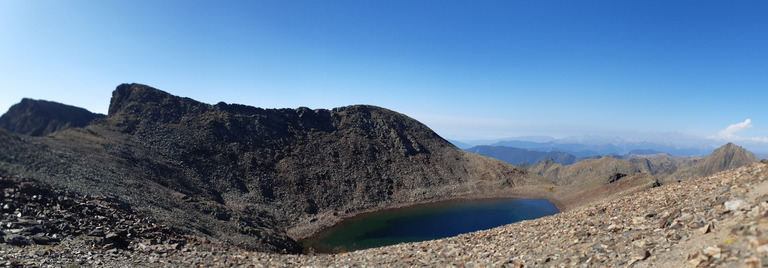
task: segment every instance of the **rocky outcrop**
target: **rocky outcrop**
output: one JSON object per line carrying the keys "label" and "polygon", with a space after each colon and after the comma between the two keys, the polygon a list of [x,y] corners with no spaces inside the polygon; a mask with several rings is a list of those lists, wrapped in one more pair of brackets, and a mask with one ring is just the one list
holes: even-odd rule
{"label": "rocky outcrop", "polygon": [[500,161],[465,152],[453,146],[422,124],[402,114],[378,107],[361,105],[331,109],[264,109],[242,105],[221,103],[211,105],[180,97],[144,85],[123,83],[113,93],[108,117],[95,121],[85,128],[57,132],[47,139],[19,139],[10,134],[2,142],[6,149],[0,157],[0,172],[37,178],[60,188],[73,189],[86,193],[120,197],[140,212],[190,233],[209,236],[252,250],[275,252],[298,252],[298,246],[289,236],[298,237],[309,234],[344,217],[361,212],[462,196],[497,192],[523,185],[543,184],[542,180]]}
{"label": "rocky outcrop", "polygon": [[0,127],[12,132],[32,136],[44,136],[59,131],[71,128],[79,128],[84,127],[94,120],[99,118],[103,118],[105,115],[93,113],[85,109],[49,101],[24,98],[21,102],[12,106],[4,115],[0,116]]}

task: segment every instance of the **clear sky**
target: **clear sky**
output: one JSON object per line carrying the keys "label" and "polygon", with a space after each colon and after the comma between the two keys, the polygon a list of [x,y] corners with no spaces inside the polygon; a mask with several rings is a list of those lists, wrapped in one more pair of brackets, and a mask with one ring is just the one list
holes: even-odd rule
{"label": "clear sky", "polygon": [[136,82],[209,103],[221,101],[271,108],[330,108],[355,104],[371,104],[399,111],[421,121],[448,139],[484,139],[531,135],[562,137],[580,135],[620,136],[625,135],[651,136],[671,133],[693,137],[738,141],[768,142],[768,1],[692,1],[547,1],[455,1],[443,0],[373,1],[361,0],[339,1],[213,1],[7,0],[0,1],[0,110],[5,111],[23,97],[52,100],[106,114],[112,90],[120,83]]}

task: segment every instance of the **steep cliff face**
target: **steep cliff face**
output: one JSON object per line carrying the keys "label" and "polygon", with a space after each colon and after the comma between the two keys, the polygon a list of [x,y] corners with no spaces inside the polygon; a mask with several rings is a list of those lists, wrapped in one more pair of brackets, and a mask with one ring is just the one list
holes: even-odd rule
{"label": "steep cliff face", "polygon": [[[191,231],[210,235],[249,249],[278,252],[295,252],[299,248],[287,235],[299,236],[318,229],[344,216],[364,211],[460,196],[502,191],[521,185],[539,184],[543,182],[503,162],[465,152],[453,146],[422,124],[402,114],[374,106],[352,106],[333,109],[263,109],[242,105],[222,103],[211,105],[176,96],[140,84],[122,84],[114,91],[108,117],[94,122],[85,129],[57,132],[52,138],[29,141],[48,150],[44,152],[29,152],[27,143],[14,147],[16,157],[1,158],[0,170],[46,180],[55,185],[90,193],[116,195],[157,218]],[[34,157],[23,157],[32,154],[42,154],[71,163],[65,167],[49,166],[44,162],[31,163]]]}
{"label": "steep cliff face", "polygon": [[3,128],[11,132],[33,136],[43,136],[66,129],[77,127],[84,127],[95,119],[105,117],[101,114],[97,114],[81,108],[58,103],[54,102],[24,98],[20,103],[14,105],[4,114],[0,118],[0,128]]}

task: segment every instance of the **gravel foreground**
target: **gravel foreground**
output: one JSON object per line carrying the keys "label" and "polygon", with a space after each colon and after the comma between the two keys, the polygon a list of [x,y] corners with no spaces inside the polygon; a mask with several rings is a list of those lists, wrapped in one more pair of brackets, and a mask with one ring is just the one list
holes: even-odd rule
{"label": "gravel foreground", "polygon": [[49,267],[198,267],[225,266],[266,267],[430,266],[499,267],[613,267],[624,266],[647,267],[768,267],[768,162],[764,162],[706,177],[650,189],[639,193],[607,200],[551,216],[444,239],[405,244],[332,255],[292,255],[249,252],[214,241],[179,234],[168,228],[131,214],[130,210],[110,200],[36,188],[29,183],[4,179],[2,213],[0,220],[0,266]]}

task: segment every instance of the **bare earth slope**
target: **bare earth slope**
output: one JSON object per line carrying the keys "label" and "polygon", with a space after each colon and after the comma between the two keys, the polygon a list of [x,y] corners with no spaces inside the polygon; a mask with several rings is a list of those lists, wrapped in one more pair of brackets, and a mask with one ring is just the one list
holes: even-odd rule
{"label": "bare earth slope", "polygon": [[56,187],[88,194],[117,197],[133,206],[135,210],[193,234],[213,237],[247,249],[271,252],[298,252],[299,248],[293,239],[308,235],[344,217],[367,211],[471,195],[492,194],[543,182],[506,163],[459,150],[422,124],[402,114],[378,107],[361,105],[332,109],[263,109],[242,105],[220,103],[211,105],[180,97],[144,85],[123,83],[114,91],[107,117],[96,120],[86,127],[58,131],[46,137],[32,137],[1,131],[0,172],[41,180]]}

